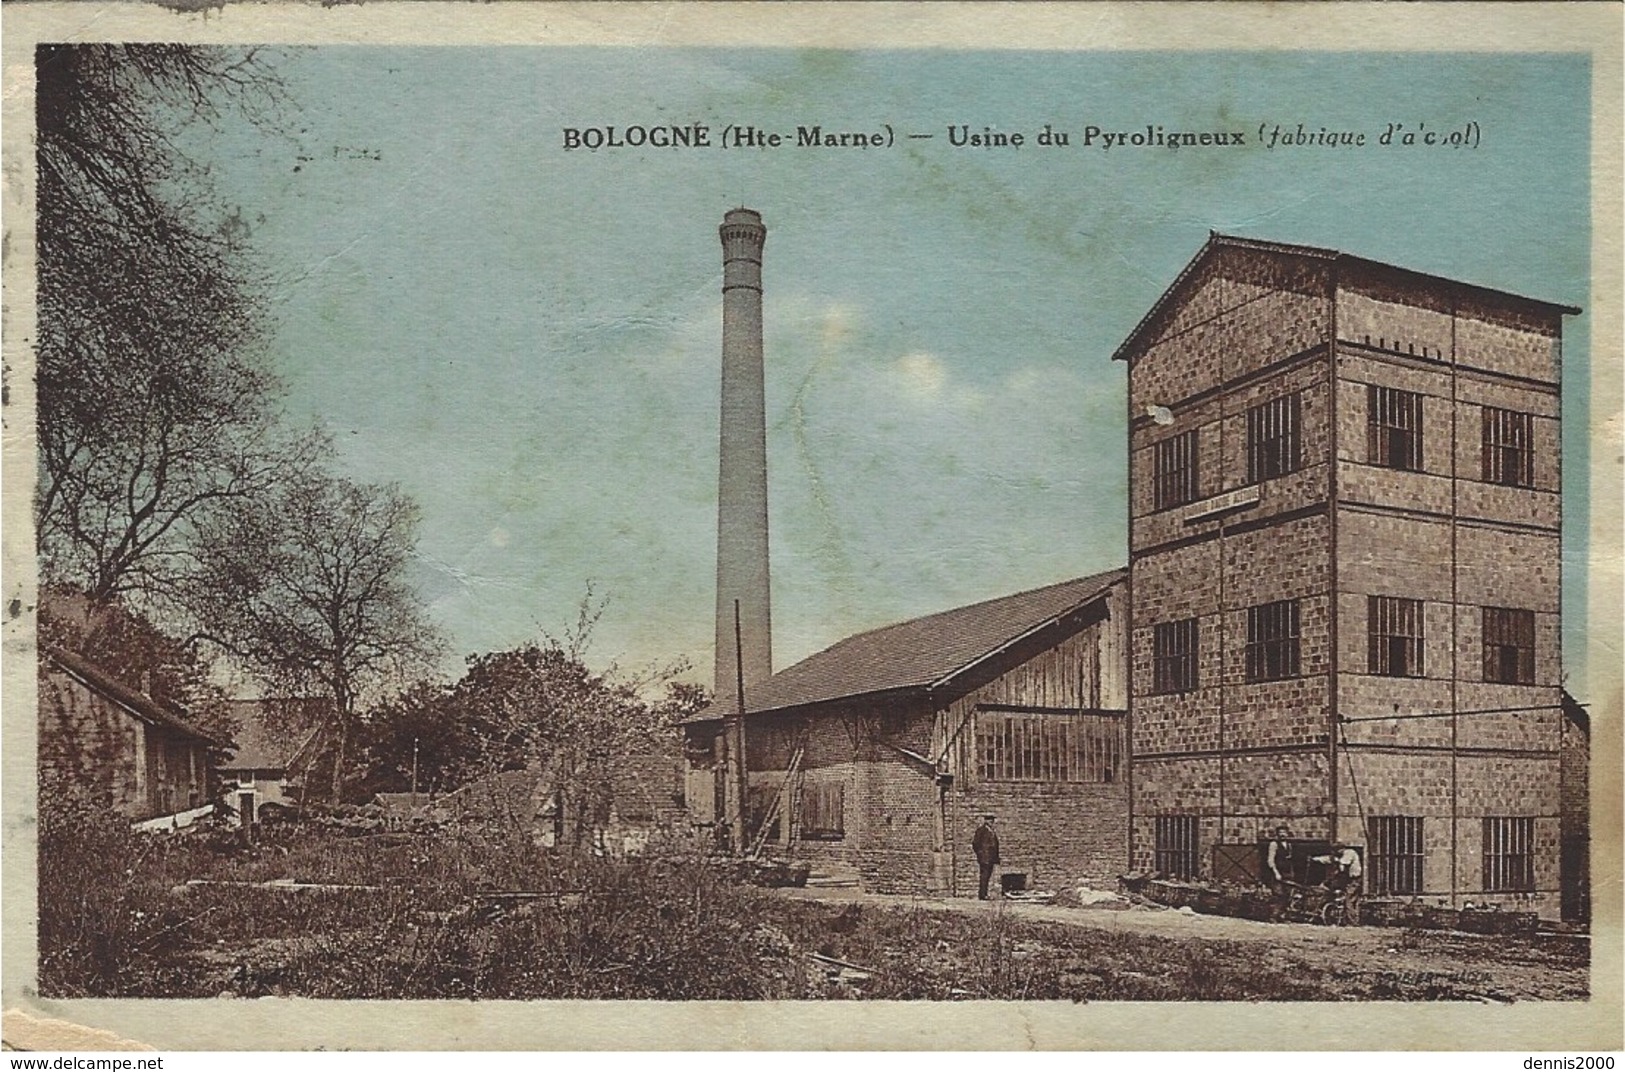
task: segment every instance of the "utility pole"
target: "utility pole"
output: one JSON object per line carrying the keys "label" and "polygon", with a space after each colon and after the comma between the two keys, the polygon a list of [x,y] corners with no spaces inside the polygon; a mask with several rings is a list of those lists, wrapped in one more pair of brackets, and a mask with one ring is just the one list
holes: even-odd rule
{"label": "utility pole", "polygon": [[746,752],[744,668],[741,656],[742,640],[740,603],[737,599],[733,601],[735,642],[735,678],[737,711],[731,750],[734,756],[736,786],[733,822],[735,834],[735,851],[743,856],[748,842],[746,826],[748,783],[748,765]]}
{"label": "utility pole", "polygon": [[411,785],[410,806],[414,811],[417,806],[418,769],[419,755],[419,739],[415,736],[413,740],[411,775]]}

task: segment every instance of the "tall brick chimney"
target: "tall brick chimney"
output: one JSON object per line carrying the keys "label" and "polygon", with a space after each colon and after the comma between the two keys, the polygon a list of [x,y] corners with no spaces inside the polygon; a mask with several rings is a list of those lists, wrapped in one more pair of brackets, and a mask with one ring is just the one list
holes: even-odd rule
{"label": "tall brick chimney", "polygon": [[[715,694],[720,699],[735,696],[740,670],[746,690],[772,673],[765,409],[762,330],[762,255],[767,231],[758,212],[741,208],[727,212],[719,230],[723,251],[723,289]],[[736,600],[738,629],[736,649]]]}

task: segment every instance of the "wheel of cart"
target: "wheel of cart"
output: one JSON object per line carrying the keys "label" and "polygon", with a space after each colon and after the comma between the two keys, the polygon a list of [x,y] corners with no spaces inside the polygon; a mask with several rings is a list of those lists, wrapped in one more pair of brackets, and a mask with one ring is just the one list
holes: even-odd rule
{"label": "wheel of cart", "polygon": [[1359,898],[1357,892],[1349,890],[1328,893],[1328,899],[1320,911],[1318,921],[1325,925],[1345,926],[1359,925]]}

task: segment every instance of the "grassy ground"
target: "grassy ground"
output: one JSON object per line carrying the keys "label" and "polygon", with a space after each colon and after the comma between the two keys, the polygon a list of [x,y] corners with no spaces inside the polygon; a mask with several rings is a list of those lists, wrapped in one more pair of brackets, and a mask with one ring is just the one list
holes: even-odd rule
{"label": "grassy ground", "polygon": [[[636,861],[561,860],[502,830],[418,837],[302,834],[244,851],[227,836],[132,837],[114,828],[85,823],[41,831],[41,991],[48,996],[300,996],[325,998],[984,999],[1146,1000],[1579,999],[1587,993],[1588,947],[1582,939],[1525,940],[1358,929],[1320,931],[1303,941],[1293,929],[1261,926],[1254,937],[1177,936],[1097,923],[1120,913],[1074,910],[1043,919],[980,905],[934,906],[796,898],[743,885],[678,845]],[[247,883],[283,879],[372,889],[292,890],[190,883],[194,879]],[[523,892],[529,897],[489,897],[491,891]]]}

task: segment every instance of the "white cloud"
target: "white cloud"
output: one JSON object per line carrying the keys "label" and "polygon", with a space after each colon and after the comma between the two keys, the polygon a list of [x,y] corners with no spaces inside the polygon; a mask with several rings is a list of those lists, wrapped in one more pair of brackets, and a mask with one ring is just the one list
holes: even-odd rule
{"label": "white cloud", "polygon": [[910,391],[926,397],[934,398],[940,395],[948,379],[947,370],[939,358],[927,353],[911,353],[898,358],[893,366],[900,375],[903,383]]}

